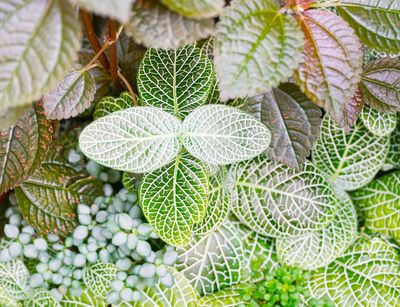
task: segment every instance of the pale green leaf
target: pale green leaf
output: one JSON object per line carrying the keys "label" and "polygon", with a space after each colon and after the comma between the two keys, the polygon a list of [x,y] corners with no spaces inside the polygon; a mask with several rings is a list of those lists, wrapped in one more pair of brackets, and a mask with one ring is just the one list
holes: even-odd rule
{"label": "pale green leaf", "polygon": [[22,260],[16,259],[4,263],[0,261],[0,287],[11,299],[20,300],[24,299],[29,289],[29,274],[28,270]]}
{"label": "pale green leaf", "polygon": [[181,149],[180,139],[178,139],[181,123],[173,116],[159,109],[151,107],[133,107],[107,115],[96,120],[87,126],[80,135],[79,144],[82,151],[87,157],[103,165],[111,168],[130,172],[139,173],[149,172],[159,168],[167,164],[173,160]]}
{"label": "pale green leaf", "polygon": [[118,97],[115,97],[109,96],[102,98],[96,105],[95,110],[93,116],[96,119],[110,114],[119,111],[130,108],[134,106],[134,101],[132,97],[129,93],[125,92]]}
{"label": "pale green leaf", "polygon": [[81,31],[76,15],[76,11],[65,1],[57,0],[44,1],[40,0],[4,0],[0,9],[0,69],[1,73],[0,80],[0,111],[8,107],[27,104],[39,99],[42,95],[55,86],[56,82],[64,76],[77,58],[77,53],[80,47]]}
{"label": "pale green leaf", "polygon": [[396,127],[397,121],[397,114],[389,114],[378,111],[366,105],[360,115],[361,120],[362,120],[364,125],[370,132],[376,136],[381,137],[389,136],[393,132]]}
{"label": "pale green leaf", "polygon": [[201,19],[215,17],[219,15],[222,11],[225,4],[225,0],[162,0],[160,1],[170,9],[178,13],[183,16],[194,19]]}
{"label": "pale green leaf", "polygon": [[233,0],[221,16],[217,29],[215,45],[215,67],[219,83],[219,88],[222,100],[239,97],[253,96],[266,92],[291,76],[301,59],[301,54],[304,43],[303,36],[300,29],[293,16],[289,14],[284,14],[274,0]]}
{"label": "pale green leaf", "polygon": [[184,146],[191,154],[205,162],[216,165],[225,165],[252,158],[264,152],[269,146],[271,139],[270,131],[261,123],[252,116],[235,108],[222,105],[214,104],[200,107],[195,110],[184,120],[183,124]]}
{"label": "pale green leaf", "polygon": [[34,289],[36,290],[32,290],[28,298],[24,300],[24,306],[29,307],[61,307],[61,304],[56,300],[51,292],[47,290],[39,289]]}
{"label": "pale green leaf", "polygon": [[241,291],[242,289],[240,285],[238,286],[231,287],[218,292],[201,297],[199,301],[199,307],[234,307],[241,306],[241,304],[246,304],[246,301],[242,298]]}
{"label": "pale green leaf", "polygon": [[83,290],[82,295],[78,297],[76,296],[72,296],[69,292],[64,295],[64,296],[61,302],[60,302],[62,307],[106,307],[108,306],[107,302],[97,298],[95,298],[94,294],[89,291],[90,290],[84,289]]}
{"label": "pale green leaf", "polygon": [[392,133],[390,137],[390,144],[388,154],[384,163],[382,166],[383,171],[384,170],[389,170],[393,168],[400,169],[400,118],[398,115],[398,122],[396,128]]}
{"label": "pale green leaf", "polygon": [[11,307],[21,307],[22,305],[19,301],[10,297],[4,289],[0,287],[0,306]]}
{"label": "pale green leaf", "polygon": [[88,266],[84,268],[83,273],[83,281],[88,290],[97,298],[106,299],[107,295],[110,290],[111,282],[116,279],[118,270],[116,266],[112,263],[105,263],[99,261],[95,263]]}

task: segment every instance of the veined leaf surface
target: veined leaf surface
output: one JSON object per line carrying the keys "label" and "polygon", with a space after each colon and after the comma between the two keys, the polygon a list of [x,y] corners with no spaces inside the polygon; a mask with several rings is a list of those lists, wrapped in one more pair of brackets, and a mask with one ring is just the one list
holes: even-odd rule
{"label": "veined leaf surface", "polygon": [[26,296],[29,289],[29,278],[30,276],[28,270],[22,260],[18,259],[15,259],[8,262],[0,262],[0,288],[11,298],[17,300],[23,300]]}
{"label": "veined leaf surface", "polygon": [[60,303],[55,299],[52,293],[48,290],[38,289],[40,290],[36,289],[29,294],[28,298],[24,300],[24,306],[37,307],[44,307],[42,306],[51,307],[61,307]]}
{"label": "veined leaf surface", "polygon": [[383,170],[389,170],[393,168],[395,168],[400,169],[400,118],[399,116],[396,128],[392,133],[390,136],[390,144],[388,154],[384,163],[382,167]]}
{"label": "veined leaf surface", "polygon": [[119,271],[116,266],[112,263],[106,263],[99,261],[84,268],[83,273],[83,280],[85,285],[89,291],[93,293],[95,297],[103,299],[107,299],[107,295],[111,288],[111,282],[116,278]]}
{"label": "veined leaf surface", "polygon": [[93,116],[96,119],[108,115],[112,113],[130,108],[134,106],[134,101],[132,97],[129,93],[125,92],[118,97],[107,96],[101,99],[96,105],[95,110]]}
{"label": "veined leaf surface", "polygon": [[136,0],[70,0],[71,2],[76,4],[80,6],[84,9],[95,13],[95,14],[112,17],[123,23],[127,23],[129,19],[132,9],[132,5]]}
{"label": "veined leaf surface", "polygon": [[225,4],[224,0],[161,0],[162,3],[172,10],[183,16],[194,19],[199,19],[210,18],[218,16],[222,11]]}
{"label": "veined leaf surface", "polygon": [[93,293],[86,289],[83,289],[82,295],[78,297],[72,295],[68,292],[65,294],[61,302],[61,306],[64,307],[107,307],[108,305],[109,304],[105,301],[97,298],[96,299]]}
{"label": "veined leaf surface", "polygon": [[357,88],[353,97],[354,98],[351,98],[349,102],[345,104],[344,108],[343,117],[340,123],[340,124],[342,128],[347,133],[349,132],[351,127],[355,124],[365,104],[361,96],[361,94],[359,88]]}
{"label": "veined leaf surface", "polygon": [[236,307],[242,304],[246,304],[246,301],[242,297],[241,292],[242,288],[239,284],[239,286],[234,286],[215,293],[214,293],[201,297],[199,301],[199,307]]}
{"label": "veined leaf surface", "polygon": [[370,132],[379,137],[383,137],[388,136],[393,132],[396,127],[397,121],[397,114],[389,114],[378,111],[370,107],[366,106],[362,110],[360,117],[364,125]]}

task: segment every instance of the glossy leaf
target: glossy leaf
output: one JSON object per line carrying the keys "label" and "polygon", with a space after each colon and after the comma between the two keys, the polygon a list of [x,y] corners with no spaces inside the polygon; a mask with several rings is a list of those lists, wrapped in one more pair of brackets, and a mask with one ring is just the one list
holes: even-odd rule
{"label": "glossy leaf", "polygon": [[239,286],[234,286],[215,293],[210,294],[202,297],[199,301],[199,307],[235,307],[240,306],[246,304],[246,301],[242,297],[241,292],[242,288]]}
{"label": "glossy leaf", "polygon": [[363,55],[360,42],[352,29],[347,23],[333,13],[328,11],[316,10],[309,10],[298,16],[298,21],[305,36],[305,45],[303,59],[298,69],[295,73],[295,80],[305,94],[318,105],[323,108],[333,118],[335,122],[339,123],[343,120],[345,108],[345,104],[349,102],[354,95],[358,83],[360,79],[362,61]]}
{"label": "glossy leaf", "polygon": [[109,96],[102,98],[96,105],[95,110],[93,116],[96,119],[108,115],[112,113],[130,108],[134,106],[134,101],[132,97],[129,93],[125,92],[118,97],[115,97]]}
{"label": "glossy leaf", "polygon": [[393,131],[390,137],[390,144],[388,154],[384,163],[382,167],[383,170],[391,170],[389,169],[395,168],[400,169],[400,118],[399,116],[396,129]]}
{"label": "glossy leaf", "polygon": [[132,5],[136,0],[69,0],[73,3],[78,5],[82,8],[89,11],[93,12],[98,15],[108,16],[118,20],[119,21],[124,23],[128,22],[130,16]]}
{"label": "glossy leaf", "polygon": [[349,133],[347,134],[328,117],[330,116],[325,116],[322,123],[321,133],[317,141],[313,154],[313,161],[320,171],[324,173],[332,183],[341,189],[348,191],[354,190],[363,186],[372,180],[382,166],[388,151],[389,141],[388,137],[377,137],[368,131],[363,125],[360,119],[355,126],[351,128]]}
{"label": "glossy leaf", "polygon": [[252,116],[235,108],[227,106],[214,104],[200,107],[195,110],[184,120],[182,129],[184,138],[183,142],[185,147],[192,155],[201,160],[210,164],[217,165],[224,165],[252,158],[260,154],[267,149],[270,143],[271,137],[270,131],[261,123]]}
{"label": "glossy leaf", "polygon": [[107,295],[111,288],[111,283],[117,276],[118,270],[116,266],[112,263],[105,263],[99,261],[84,268],[83,273],[83,280],[85,285],[90,292],[96,297],[102,299],[106,299]]}
{"label": "glossy leaf", "polygon": [[39,290],[36,289],[35,291],[32,291],[33,293],[29,295],[29,297],[25,300],[24,301],[24,306],[35,307],[44,307],[42,306],[51,307],[61,307],[60,303],[55,299],[53,295],[50,291],[41,289]]}
{"label": "glossy leaf", "polygon": [[173,162],[164,167],[150,173],[146,173],[142,180],[139,193],[143,212],[148,222],[152,225],[155,232],[159,235],[161,239],[170,244],[176,246],[183,246],[189,243],[191,236],[191,231],[193,224],[201,222],[206,214],[208,202],[207,195],[209,187],[207,172],[202,162],[185,153],[186,154],[179,154]]}
{"label": "glossy leaf", "polygon": [[0,97],[0,111],[8,107],[27,104],[39,99],[42,95],[55,86],[56,82],[64,76],[77,58],[77,52],[80,46],[81,30],[75,11],[66,1],[56,0],[45,1],[39,0],[4,0],[0,12]]}
{"label": "glossy leaf", "polygon": [[29,289],[29,274],[28,270],[22,260],[18,259],[15,259],[8,262],[0,262],[0,287],[11,299],[20,300],[25,298]]}
{"label": "glossy leaf", "polygon": [[215,67],[219,83],[219,89],[221,93],[221,99],[225,101],[231,98],[254,96],[266,92],[291,76],[301,59],[301,53],[303,46],[303,36],[299,27],[292,16],[281,12],[277,4],[271,0],[233,0],[221,16],[217,31],[215,43]]}
{"label": "glossy leaf", "polygon": [[271,147],[267,149],[266,155],[273,160],[287,165],[291,168],[300,169],[313,147],[318,136],[321,123],[321,113],[320,109],[301,93],[297,86],[289,83],[285,83],[278,88],[275,88],[270,92],[248,99],[245,106],[246,111],[248,112],[267,126],[272,133]]}
{"label": "glossy leaf", "polygon": [[61,306],[64,307],[106,307],[108,306],[107,302],[97,298],[95,298],[94,294],[89,291],[90,290],[84,289],[81,295],[82,296],[76,297],[78,296],[74,296],[67,292],[64,296],[61,302]]}
{"label": "glossy leaf", "polygon": [[345,104],[343,114],[342,121],[341,119],[340,125],[345,132],[347,133],[351,130],[350,129],[356,122],[359,117],[359,116],[363,109],[365,103],[364,102],[361,96],[360,90],[357,88],[354,96],[350,100],[349,102]]}
{"label": "glossy leaf", "polygon": [[172,161],[181,149],[181,145],[178,138],[181,125],[179,121],[171,115],[159,109],[150,107],[134,107],[107,115],[96,120],[87,126],[80,135],[79,144],[82,151],[87,157],[105,166],[116,169],[130,172],[139,173],[149,172],[159,168],[167,164]]}
{"label": "glossy leaf", "polygon": [[224,0],[161,0],[162,3],[172,10],[183,16],[194,19],[201,19],[215,17],[219,15],[222,11],[225,4]]}
{"label": "glossy leaf", "polygon": [[393,132],[396,127],[397,121],[397,114],[389,114],[381,112],[367,106],[365,106],[360,116],[361,119],[364,125],[370,132],[376,136],[381,137],[389,136]]}

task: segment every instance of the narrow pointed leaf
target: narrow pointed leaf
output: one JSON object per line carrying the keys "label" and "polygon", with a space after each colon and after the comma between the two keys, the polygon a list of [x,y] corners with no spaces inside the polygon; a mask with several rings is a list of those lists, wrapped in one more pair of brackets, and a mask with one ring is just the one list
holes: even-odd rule
{"label": "narrow pointed leaf", "polygon": [[129,93],[125,92],[118,97],[115,97],[109,96],[102,98],[96,105],[95,110],[93,116],[96,119],[107,115],[115,112],[130,108],[134,106],[134,101],[132,97]]}
{"label": "narrow pointed leaf", "polygon": [[215,17],[219,15],[222,11],[225,4],[224,0],[161,0],[162,3],[172,10],[183,16],[194,19],[201,19]]}
{"label": "narrow pointed leaf", "polygon": [[383,137],[388,136],[393,132],[396,127],[397,121],[397,114],[389,114],[381,112],[367,106],[365,106],[362,112],[360,117],[364,125],[370,132],[379,137]]}

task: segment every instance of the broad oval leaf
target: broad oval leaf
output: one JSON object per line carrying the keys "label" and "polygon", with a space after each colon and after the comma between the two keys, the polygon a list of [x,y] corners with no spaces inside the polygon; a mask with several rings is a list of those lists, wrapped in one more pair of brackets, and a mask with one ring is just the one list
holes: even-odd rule
{"label": "broad oval leaf", "polygon": [[151,106],[158,107],[180,118],[186,117],[191,111],[205,103],[208,96],[214,79],[212,63],[195,45],[188,45],[181,48],[164,50],[151,48],[146,53],[139,69],[138,76],[138,88],[142,104]]}
{"label": "broad oval leaf", "polygon": [[322,124],[321,133],[317,141],[312,157],[315,164],[321,172],[325,173],[329,180],[340,189],[348,191],[355,190],[363,186],[372,180],[382,166],[388,152],[389,142],[389,137],[378,137],[374,135],[365,128],[360,120],[351,128],[349,133],[347,134],[326,115],[323,120]]}
{"label": "broad oval leaf", "polygon": [[130,94],[126,92],[123,92],[119,97],[115,97],[109,96],[102,98],[96,105],[95,110],[92,116],[96,119],[100,118],[115,112],[131,108],[134,106],[134,100]]}
{"label": "broad oval leaf", "polygon": [[43,97],[43,105],[47,118],[61,120],[76,116],[85,111],[91,104],[94,99],[94,97],[96,90],[96,84],[94,79],[88,70],[86,70],[80,65],[75,65],[73,69],[61,80],[58,83],[55,88]]}
{"label": "broad oval leaf", "polygon": [[355,307],[362,306],[398,306],[400,303],[400,260],[397,251],[392,247],[383,241],[377,238],[370,239],[361,237],[347,250],[343,256],[337,259],[329,265],[312,273],[309,283],[309,289],[312,297],[319,298],[327,295],[337,306]]}
{"label": "broad oval leaf", "polygon": [[242,288],[239,284],[239,286],[234,286],[215,293],[214,293],[201,297],[199,301],[199,307],[235,307],[243,305],[247,303],[243,298],[242,292]]}
{"label": "broad oval leaf", "polygon": [[3,193],[17,186],[26,179],[33,173],[43,160],[51,142],[54,134],[58,127],[58,123],[47,119],[46,118],[41,104],[34,104],[23,117],[19,119],[15,125],[6,130],[0,131],[0,158],[1,162],[0,173],[0,193]]}
{"label": "broad oval leaf", "polygon": [[58,0],[43,1],[39,0],[4,0],[0,15],[0,69],[1,73],[0,88],[0,110],[13,106],[27,104],[39,99],[42,95],[54,86],[58,80],[64,76],[77,58],[77,53],[80,47],[81,32],[79,23],[76,17],[76,12],[66,1]]}
{"label": "broad oval leaf", "polygon": [[162,3],[172,10],[183,16],[194,19],[201,19],[215,17],[219,15],[222,11],[226,1],[220,0],[161,0]]}
{"label": "broad oval leaf", "polygon": [[379,233],[385,236],[389,236],[395,240],[399,245],[400,241],[400,171],[396,171],[391,173],[373,180],[373,181],[366,186],[356,191],[351,194],[354,203],[362,213],[365,220],[365,226],[372,231]]}
{"label": "broad oval leaf", "polygon": [[52,293],[48,290],[38,289],[40,290],[36,289],[30,293],[27,299],[24,300],[24,306],[35,307],[44,307],[42,306],[51,307],[61,307],[61,305],[54,297]]}
{"label": "broad oval leaf", "polygon": [[95,297],[93,293],[92,293],[87,289],[83,289],[81,296],[77,297],[72,295],[68,292],[65,294],[61,302],[61,306],[64,307],[107,307],[108,303],[104,300],[99,299]]}
{"label": "broad oval leaf", "polygon": [[194,158],[187,153],[177,155],[176,160],[164,167],[147,174],[143,177],[139,192],[142,210],[148,222],[152,225],[155,232],[159,235],[161,239],[170,244],[176,246],[183,246],[189,243],[191,236],[191,231],[193,224],[201,222],[206,214],[208,202],[207,194],[209,187],[207,172],[202,162]]}
{"label": "broad oval leaf", "polygon": [[321,110],[314,104],[303,94],[302,94],[297,86],[289,83],[285,83],[269,92],[261,95],[250,98],[246,101],[245,110],[254,116],[268,127],[272,134],[271,147],[267,149],[266,155],[277,162],[285,164],[292,168],[300,170],[316,141],[318,136],[321,123]]}
{"label": "broad oval leaf", "polygon": [[131,14],[132,6],[135,0],[69,0],[73,3],[78,5],[84,9],[95,13],[99,15],[108,16],[118,20],[123,23],[127,23]]}
{"label": "broad oval leaf", "polygon": [[139,2],[135,5],[131,19],[127,26],[127,32],[134,38],[136,42],[141,44],[149,48],[160,48],[164,49],[173,48],[177,48],[196,41],[202,39],[206,38],[214,33],[214,22],[212,19],[196,20],[191,20],[169,10],[159,3],[146,1],[145,6]]}
{"label": "broad oval leaf", "polygon": [[383,170],[389,170],[393,168],[400,169],[400,118],[399,116],[396,129],[393,131],[390,137],[390,144],[388,154],[384,163],[382,167]]}
{"label": "broad oval leaf", "polygon": [[84,268],[83,273],[83,280],[86,287],[95,297],[102,299],[106,299],[107,295],[111,288],[111,283],[117,276],[118,270],[116,266],[112,263],[105,263],[99,261]]}
{"label": "broad oval leaf", "polygon": [[305,35],[305,45],[303,59],[298,69],[295,73],[296,82],[304,93],[319,106],[325,109],[338,124],[343,120],[345,104],[349,102],[353,96],[360,78],[363,56],[362,47],[352,28],[344,21],[333,13],[328,11],[316,10],[309,10],[298,16],[298,21]]}
{"label": "broad oval leaf", "polygon": [[270,131],[261,123],[252,116],[244,112],[232,107],[221,105],[206,105],[196,109],[184,120],[182,129],[184,138],[183,142],[185,147],[192,155],[201,160],[210,164],[217,165],[225,165],[252,158],[264,152],[269,146],[271,139]]}
{"label": "broad oval leaf", "polygon": [[362,120],[364,125],[370,132],[376,136],[381,137],[389,136],[393,132],[396,127],[397,121],[397,114],[389,114],[378,111],[366,105],[360,115],[361,120]]}
{"label": "broad oval leaf", "polygon": [[322,228],[328,224],[334,216],[338,202],[336,195],[326,179],[312,163],[307,162],[303,171],[297,172],[284,165],[276,163],[260,155],[255,159],[246,161],[233,165],[229,171],[228,178],[232,191],[232,211],[239,219],[243,223],[253,230],[263,235],[280,238],[302,235],[314,230]]}
{"label": "broad oval leaf", "polygon": [[269,90],[291,76],[301,59],[301,53],[304,45],[301,30],[292,16],[281,12],[274,0],[233,0],[221,16],[217,29],[215,44],[215,67],[219,83],[219,89],[223,101],[233,98],[259,95]]}
{"label": "broad oval leaf", "polygon": [[372,107],[382,112],[389,113],[393,113],[400,112],[400,59],[395,59],[385,58],[372,61],[367,64],[361,77],[360,88],[362,96],[366,103]]}
{"label": "broad oval leaf", "polygon": [[396,54],[400,52],[400,3],[396,0],[341,0],[340,4],[337,8],[339,15],[343,18],[355,29],[356,33],[363,43],[365,45],[381,52],[389,53],[391,52]]}
{"label": "broad oval leaf", "polygon": [[219,228],[206,236],[198,236],[193,238],[187,246],[176,248],[179,255],[176,268],[182,272],[190,282],[192,286],[198,290],[201,295],[205,295],[216,292],[232,285],[239,283],[241,279],[241,271],[243,267],[244,259],[244,255],[242,239],[238,234],[234,225],[227,221]]}
{"label": "broad oval leaf", "polygon": [[29,278],[30,276],[28,270],[22,260],[18,259],[15,259],[8,262],[0,262],[0,288],[11,298],[17,300],[21,300],[25,298],[29,289]]}
{"label": "broad oval leaf", "polygon": [[87,126],[82,132],[79,139],[79,144],[82,151],[87,157],[103,165],[111,168],[130,172],[139,173],[150,172],[167,164],[173,160],[181,149],[180,141],[178,137],[180,133],[181,125],[180,121],[173,116],[159,109],[151,107],[133,107],[107,115],[96,120]]}

